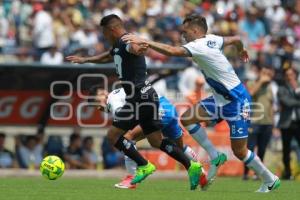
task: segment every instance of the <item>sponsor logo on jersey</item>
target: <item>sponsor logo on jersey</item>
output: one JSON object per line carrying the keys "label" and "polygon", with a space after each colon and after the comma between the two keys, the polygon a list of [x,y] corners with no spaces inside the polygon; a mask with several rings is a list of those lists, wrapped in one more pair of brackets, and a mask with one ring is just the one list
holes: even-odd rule
{"label": "sponsor logo on jersey", "polygon": [[117,89],[113,91],[113,94],[115,94],[119,93],[121,89]]}
{"label": "sponsor logo on jersey", "polygon": [[140,90],[142,94],[146,93],[151,87],[151,85],[147,86],[144,87]]}

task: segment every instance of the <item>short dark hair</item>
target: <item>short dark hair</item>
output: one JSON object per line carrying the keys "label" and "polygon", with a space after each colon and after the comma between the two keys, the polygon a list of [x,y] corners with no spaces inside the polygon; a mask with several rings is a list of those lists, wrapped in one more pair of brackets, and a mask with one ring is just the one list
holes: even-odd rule
{"label": "short dark hair", "polygon": [[93,138],[90,136],[86,136],[83,140],[83,144],[85,145],[88,141],[93,141]]}
{"label": "short dark hair", "polygon": [[100,26],[108,26],[111,21],[113,20],[117,20],[121,22],[122,24],[122,21],[120,17],[114,14],[109,14],[111,15],[108,15],[102,18],[100,22]]}
{"label": "short dark hair", "polygon": [[94,96],[90,98],[89,97],[88,102],[94,102],[95,100],[95,96],[97,95],[97,91],[98,89],[102,89],[104,88],[100,85],[93,85],[89,90],[89,96]]}
{"label": "short dark hair", "polygon": [[76,140],[81,138],[79,134],[77,133],[72,133],[70,136],[70,143],[72,143]]}
{"label": "short dark hair", "polygon": [[206,18],[200,15],[193,13],[194,14],[190,14],[186,16],[183,22],[183,24],[188,23],[191,25],[195,25],[201,27],[204,31],[206,33],[208,29],[207,22],[206,23]]}
{"label": "short dark hair", "polygon": [[37,137],[34,135],[30,135],[26,137],[26,144],[30,143],[29,142],[29,141],[34,140],[36,143],[37,141]]}

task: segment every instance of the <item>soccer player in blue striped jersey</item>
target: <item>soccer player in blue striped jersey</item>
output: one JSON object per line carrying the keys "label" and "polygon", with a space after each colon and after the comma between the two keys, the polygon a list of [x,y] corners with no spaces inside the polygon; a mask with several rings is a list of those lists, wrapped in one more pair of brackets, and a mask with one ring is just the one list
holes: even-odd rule
{"label": "soccer player in blue striped jersey", "polygon": [[[141,38],[135,35],[127,35],[122,38],[125,42],[146,46],[168,56],[174,56],[191,57],[198,66],[204,75],[207,82],[212,89],[213,95],[199,102],[199,104],[188,110],[182,116],[181,122],[191,134],[201,135],[201,131],[199,122],[204,122],[222,119],[226,120],[230,128],[231,147],[235,156],[245,163],[248,167],[252,169],[262,178],[263,182],[261,186],[257,191],[264,193],[272,191],[280,186],[280,179],[269,170],[268,170],[257,156],[247,148],[248,128],[250,124],[250,110],[251,98],[248,92],[237,76],[232,66],[223,53],[223,47],[229,45],[234,45],[243,61],[247,62],[249,58],[247,52],[244,48],[239,36],[223,37],[211,34],[207,34],[207,25],[205,17],[195,14],[191,14],[184,19],[182,27],[182,34],[187,43],[186,45],[176,47],[157,42],[152,41]],[[201,141],[195,138],[197,142],[201,143]]]}

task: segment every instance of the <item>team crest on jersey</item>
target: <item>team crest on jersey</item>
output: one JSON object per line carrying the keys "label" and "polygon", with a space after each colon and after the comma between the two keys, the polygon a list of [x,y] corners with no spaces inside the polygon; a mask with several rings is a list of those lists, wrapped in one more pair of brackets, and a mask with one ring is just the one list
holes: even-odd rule
{"label": "team crest on jersey", "polygon": [[241,115],[244,120],[249,120],[250,118],[251,109],[250,108],[250,104],[248,100],[246,98],[244,101],[244,106],[243,104]]}
{"label": "team crest on jersey", "polygon": [[207,43],[207,46],[211,48],[214,48],[216,46],[216,42],[214,41],[209,40]]}

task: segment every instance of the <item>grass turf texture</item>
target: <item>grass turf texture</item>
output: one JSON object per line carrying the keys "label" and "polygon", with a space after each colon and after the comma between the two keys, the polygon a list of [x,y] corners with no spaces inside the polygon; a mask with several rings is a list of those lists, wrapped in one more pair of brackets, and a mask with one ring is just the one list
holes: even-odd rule
{"label": "grass turf texture", "polygon": [[224,199],[233,200],[252,200],[256,199],[263,200],[276,200],[274,199],[296,200],[300,200],[300,182],[294,181],[282,181],[281,187],[274,192],[266,194],[259,194],[252,192],[257,189],[261,182],[255,181],[243,181],[239,178],[218,178],[214,184],[210,187],[208,191],[189,191],[188,180],[151,180],[151,178],[139,185],[138,189],[134,190],[126,190],[116,189],[112,186],[119,180],[115,179],[97,179],[63,178],[53,181],[46,180],[42,178],[0,178],[0,199],[3,200],[85,200],[124,200],[128,199],[145,200],[187,200],[191,199],[208,200],[220,200]]}

